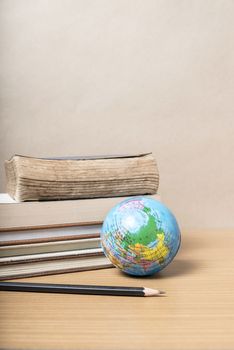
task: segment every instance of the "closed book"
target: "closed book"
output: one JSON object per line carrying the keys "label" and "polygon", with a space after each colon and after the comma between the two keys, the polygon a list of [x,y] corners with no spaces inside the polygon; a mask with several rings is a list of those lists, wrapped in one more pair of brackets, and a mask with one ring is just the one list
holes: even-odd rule
{"label": "closed book", "polygon": [[42,261],[59,260],[60,260],[72,258],[80,259],[82,258],[95,256],[102,255],[104,254],[102,248],[93,248],[91,249],[84,249],[65,251],[55,252],[43,253],[33,254],[29,255],[29,254],[17,256],[4,257],[0,257],[0,272],[3,265],[8,265],[12,264],[29,263]]}
{"label": "closed book", "polygon": [[29,277],[64,273],[91,270],[114,267],[104,255],[97,256],[87,257],[79,259],[75,258],[71,258],[59,260],[41,261],[37,262],[33,262],[29,264],[23,263],[8,265],[1,266],[0,271],[0,280],[12,279]]}
{"label": "closed book", "polygon": [[19,201],[53,200],[107,197],[154,194],[158,191],[159,177],[156,161],[151,153],[144,154],[132,155],[104,156],[47,158],[38,158],[16,155],[9,160],[5,162],[5,166],[7,182],[7,191],[11,197]]}
{"label": "closed book", "polygon": [[31,243],[10,245],[0,246],[0,257],[15,257],[17,256],[48,253],[63,252],[79,250],[90,249],[100,248],[100,237],[94,238],[72,240],[57,241],[38,243]]}
{"label": "closed book", "polygon": [[78,242],[87,239],[90,241],[92,239],[99,239],[102,225],[101,224],[97,225],[92,225],[60,227],[50,227],[46,228],[43,226],[42,228],[36,227],[29,229],[21,229],[9,231],[0,231],[0,247],[4,248],[5,246],[32,245],[36,246],[36,244],[52,244],[58,242],[58,244],[63,242],[71,242],[75,241]]}
{"label": "closed book", "polygon": [[[54,228],[69,227],[85,225],[101,225],[110,209],[128,197],[111,197],[109,198],[102,198],[88,199],[72,200],[40,202],[0,203],[0,232],[23,230],[42,228]],[[156,194],[149,197],[159,200],[160,197]],[[1,233],[0,235],[0,242],[1,240]]]}

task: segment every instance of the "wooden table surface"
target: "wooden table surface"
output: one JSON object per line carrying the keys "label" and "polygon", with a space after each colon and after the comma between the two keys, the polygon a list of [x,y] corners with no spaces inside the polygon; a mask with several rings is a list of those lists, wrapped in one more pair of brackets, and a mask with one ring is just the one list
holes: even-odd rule
{"label": "wooden table surface", "polygon": [[227,231],[214,231],[184,232],[182,236],[182,247],[174,262],[159,274],[149,278],[135,278],[126,276],[116,269],[112,269],[24,279],[24,281],[52,283],[95,284],[143,286],[161,289],[167,292],[166,297],[152,297],[145,298],[44,294],[1,292],[0,297],[1,305],[0,348],[15,349],[98,349],[102,350],[121,349],[129,350],[160,349],[187,349],[234,350],[234,231]]}

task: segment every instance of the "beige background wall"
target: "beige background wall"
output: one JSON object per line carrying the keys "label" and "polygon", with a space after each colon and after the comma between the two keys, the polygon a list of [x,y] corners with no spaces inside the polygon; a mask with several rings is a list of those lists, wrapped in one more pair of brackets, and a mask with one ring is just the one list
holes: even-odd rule
{"label": "beige background wall", "polygon": [[143,0],[139,1],[119,0],[52,0],[48,1],[0,0],[0,51],[1,97],[0,112],[1,118],[0,163],[2,192],[5,186],[3,161],[15,153],[40,156],[98,154],[136,152],[152,150],[157,159],[161,176],[160,191],[165,202],[175,212],[182,227],[201,228],[234,227],[234,19],[234,2],[226,0],[205,1],[201,0]]}

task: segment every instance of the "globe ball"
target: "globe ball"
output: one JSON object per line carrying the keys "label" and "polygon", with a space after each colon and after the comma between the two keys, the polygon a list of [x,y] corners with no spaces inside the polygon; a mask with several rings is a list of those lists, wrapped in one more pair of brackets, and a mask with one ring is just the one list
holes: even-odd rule
{"label": "globe ball", "polygon": [[139,196],[141,197],[131,197],[121,202],[111,209],[104,221],[101,234],[101,243],[105,254],[113,264],[127,274],[138,276],[144,276],[153,274],[165,268],[174,258],[180,246],[181,237],[179,228],[176,220],[173,214],[165,205],[158,201],[149,197]]}

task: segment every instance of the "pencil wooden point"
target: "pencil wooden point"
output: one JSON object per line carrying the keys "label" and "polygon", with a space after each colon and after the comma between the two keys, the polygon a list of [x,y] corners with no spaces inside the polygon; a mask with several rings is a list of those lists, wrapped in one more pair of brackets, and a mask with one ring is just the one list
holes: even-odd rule
{"label": "pencil wooden point", "polygon": [[144,290],[145,296],[158,296],[164,294],[166,293],[163,291],[153,289],[149,288],[145,288],[144,286]]}

